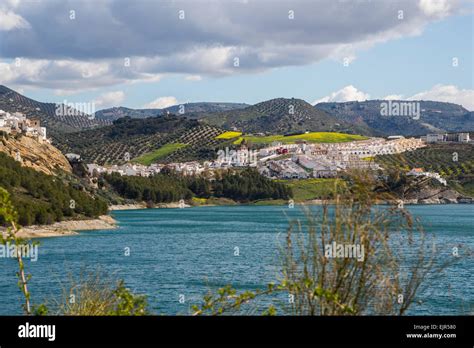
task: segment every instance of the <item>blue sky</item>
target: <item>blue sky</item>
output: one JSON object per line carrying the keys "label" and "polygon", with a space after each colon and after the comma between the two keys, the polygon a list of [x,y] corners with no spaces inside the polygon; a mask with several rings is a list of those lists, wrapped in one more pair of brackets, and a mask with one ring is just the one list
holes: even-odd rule
{"label": "blue sky", "polygon": [[[250,43],[238,36],[204,38],[213,43],[220,39],[219,44],[225,47],[225,41],[233,42],[231,47],[244,47],[246,52],[253,48],[257,51],[241,57],[241,66],[234,71],[230,67],[213,64],[213,54],[201,53],[196,59],[196,68],[187,60],[181,65],[168,63],[160,65],[163,58],[156,52],[145,52],[142,56],[154,62],[146,62],[139,75],[122,77],[122,72],[100,76],[86,85],[69,71],[63,73],[56,67],[37,74],[45,79],[41,84],[38,79],[28,82],[28,76],[4,84],[18,89],[36,100],[57,102],[66,99],[70,102],[79,102],[98,99],[102,95],[108,96],[99,103],[99,108],[120,105],[135,108],[177,103],[207,101],[242,102],[251,104],[277,97],[297,97],[312,103],[317,100],[345,101],[352,99],[374,99],[394,95],[406,98],[417,96],[421,99],[436,99],[457,102],[472,110],[469,100],[473,96],[473,21],[472,6],[463,5],[461,12],[445,8],[433,7],[446,13],[434,13],[428,8],[428,19],[417,13],[421,17],[412,20],[419,9],[406,8],[406,28],[398,29],[399,24],[394,22],[388,29],[382,21],[361,32],[360,37],[347,39],[343,34],[335,34],[327,53],[319,50],[320,44],[314,45],[310,36],[300,42],[296,48],[280,52],[279,48],[289,44],[275,38],[267,39],[271,34],[262,33],[260,38]],[[72,57],[68,57],[69,61],[89,64],[106,62],[113,57],[96,57],[92,60],[83,49],[74,56],[75,47],[70,47]],[[53,45],[50,50],[34,56],[36,52],[28,52],[28,60],[45,61],[64,60]],[[343,54],[339,54],[335,42],[345,41],[344,51],[352,58],[348,67],[342,64]],[[273,63],[256,57],[269,52],[277,57]],[[3,45],[4,59],[12,64],[14,55]],[[23,18],[30,23],[30,30],[34,28],[35,17],[24,14]],[[302,21],[301,25],[305,33],[317,29]],[[356,32],[364,24],[354,19],[353,27]],[[178,54],[179,48],[172,47],[165,55]],[[460,66],[452,67],[453,56],[458,58]],[[210,68],[200,60],[203,54],[209,62]],[[311,50],[301,48],[301,44],[311,46]],[[19,46],[16,51],[24,54],[25,50]],[[394,39],[389,30],[398,31]],[[376,38],[365,35],[370,30]],[[267,51],[261,47],[271,42]],[[72,77],[69,84],[63,75]],[[198,76],[197,80],[187,80],[191,76]],[[154,78],[142,77],[154,74]],[[280,35],[288,34],[282,29]],[[341,29],[335,27],[331,33]],[[201,43],[201,37],[194,42]],[[48,81],[47,72],[52,76]],[[381,7],[378,12],[387,10]]]}

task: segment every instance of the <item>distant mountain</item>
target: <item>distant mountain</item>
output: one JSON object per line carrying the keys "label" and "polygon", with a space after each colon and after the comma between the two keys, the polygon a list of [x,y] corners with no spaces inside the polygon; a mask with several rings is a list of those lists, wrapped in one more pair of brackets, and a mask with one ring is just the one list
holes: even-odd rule
{"label": "distant mountain", "polygon": [[[334,102],[328,103],[320,103],[315,106],[315,110],[323,110],[337,119],[343,121],[359,126],[371,127],[375,132],[384,135],[393,135],[398,134],[407,136],[422,135],[428,133],[448,131],[446,132],[470,131],[474,130],[474,113],[467,110],[459,105],[450,103],[430,101],[419,101],[420,105],[420,116],[418,120],[407,116],[383,116],[381,113],[381,103],[388,102],[384,100],[368,100],[370,101],[359,102],[355,101],[339,103]],[[392,101],[392,103],[405,103],[408,101]]]}
{"label": "distant mountain", "polygon": [[95,113],[96,118],[103,120],[113,121],[123,117],[140,118],[144,118],[160,116],[167,113],[167,112],[179,115],[181,111],[189,118],[198,118],[197,114],[205,112],[217,112],[241,109],[250,105],[242,103],[230,103],[208,102],[199,102],[197,103],[187,103],[180,105],[176,105],[161,109],[132,109],[124,107],[116,107],[100,110]]}
{"label": "distant mountain", "polygon": [[73,132],[105,125],[110,124],[110,122],[95,119],[86,114],[80,112],[69,107],[64,107],[64,114],[56,114],[56,104],[39,102],[24,96],[7,87],[0,85],[0,109],[9,112],[21,112],[28,118],[36,117],[40,119],[42,125],[47,127],[48,137],[55,139],[58,133]]}
{"label": "distant mountain", "polygon": [[198,118],[210,124],[228,129],[233,128],[250,133],[283,134],[306,131],[328,131],[354,133],[369,135],[373,133],[367,125],[356,126],[347,122],[339,120],[322,110],[315,109],[312,105],[303,100],[293,98],[289,99],[283,98],[278,98],[259,103],[242,109],[223,112],[205,113],[201,113]]}
{"label": "distant mountain", "polygon": [[133,119],[137,119],[144,118],[153,117],[161,115],[162,113],[161,109],[134,109],[123,107],[115,107],[101,110],[95,112],[95,117],[100,120],[114,121],[120,118],[125,117],[129,117]]}

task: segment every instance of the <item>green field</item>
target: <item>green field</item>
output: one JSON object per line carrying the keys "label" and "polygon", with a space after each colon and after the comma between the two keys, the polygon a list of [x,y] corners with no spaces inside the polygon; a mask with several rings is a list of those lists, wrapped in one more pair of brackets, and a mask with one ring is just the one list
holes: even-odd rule
{"label": "green field", "polygon": [[177,143],[168,143],[156,150],[151,152],[146,153],[141,156],[134,159],[133,161],[144,165],[149,165],[162,158],[165,157],[170,154],[179,149],[183,148],[187,146],[187,144]]}
{"label": "green field", "polygon": [[311,179],[285,180],[277,180],[286,184],[292,189],[293,193],[293,197],[296,202],[318,199],[330,198],[335,189],[337,182],[340,190],[344,186],[345,182],[339,179],[327,179],[313,178]]}
{"label": "green field", "polygon": [[310,133],[288,136],[281,135],[261,136],[247,136],[239,137],[233,144],[240,144],[244,139],[249,142],[256,144],[269,144],[273,142],[281,142],[287,144],[295,143],[296,141],[303,140],[313,143],[333,143],[354,141],[361,140],[365,140],[369,138],[359,135],[331,132],[310,132]]}

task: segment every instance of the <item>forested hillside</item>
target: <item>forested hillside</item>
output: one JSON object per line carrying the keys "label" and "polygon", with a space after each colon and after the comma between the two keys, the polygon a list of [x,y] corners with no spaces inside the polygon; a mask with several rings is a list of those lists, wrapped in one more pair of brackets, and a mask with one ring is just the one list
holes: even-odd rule
{"label": "forested hillside", "polygon": [[0,153],[0,187],[4,188],[11,194],[13,203],[19,214],[19,223],[24,226],[35,224],[49,224],[69,218],[79,219],[83,217],[96,217],[107,213],[107,204],[104,200],[92,197],[89,193],[85,192],[82,187],[72,185],[64,181],[59,177],[50,176],[30,168],[22,167],[17,161],[3,153]]}

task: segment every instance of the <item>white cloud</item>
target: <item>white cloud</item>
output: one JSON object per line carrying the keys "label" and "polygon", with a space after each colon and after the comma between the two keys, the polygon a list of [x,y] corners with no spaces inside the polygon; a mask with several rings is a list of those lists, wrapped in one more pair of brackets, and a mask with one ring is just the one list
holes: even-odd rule
{"label": "white cloud", "polygon": [[382,98],[384,100],[401,100],[403,99],[403,95],[399,94],[390,94],[392,95],[388,95]]}
{"label": "white cloud", "polygon": [[147,72],[146,67],[138,64],[138,60],[126,70],[123,65],[123,59],[105,60],[101,60],[93,62],[87,61],[87,62],[71,60],[48,60],[44,59],[40,60],[19,58],[19,64],[18,67],[15,60],[8,63],[0,61],[0,69],[1,83],[12,86],[16,89],[23,87],[32,87],[49,88],[54,89],[56,95],[69,95],[112,85],[139,82],[158,82],[163,76],[162,74]]}
{"label": "white cloud", "polygon": [[106,108],[111,107],[118,106],[122,103],[125,98],[125,93],[122,91],[111,91],[113,92],[109,92],[102,94],[97,98],[94,101],[96,108]]}
{"label": "white cloud", "polygon": [[474,89],[461,89],[456,86],[452,85],[447,85],[437,84],[429,90],[420,92],[406,99],[411,100],[430,100],[435,101],[448,102],[462,105],[462,106],[471,111],[474,111]]}
{"label": "white cloud", "polygon": [[331,94],[320,99],[314,100],[313,105],[323,102],[335,102],[358,101],[363,101],[369,99],[370,95],[359,90],[352,85],[349,85],[335,92],[331,93]]}
{"label": "white cloud", "polygon": [[203,78],[199,75],[189,75],[185,77],[185,80],[190,81],[201,81],[202,79]]}
{"label": "white cloud", "polygon": [[449,15],[452,7],[449,0],[420,0],[418,5],[423,12],[428,16],[441,18]]}
{"label": "white cloud", "polygon": [[[258,72],[279,67],[309,65],[327,58],[340,60],[346,58],[352,63],[358,52],[377,44],[402,37],[420,34],[429,23],[460,10],[462,5],[441,0],[398,0],[395,5],[390,1],[362,1],[355,4],[332,0],[322,1],[278,1],[269,6],[267,1],[250,1],[246,3],[231,1],[210,1],[204,12],[202,2],[185,2],[186,22],[177,20],[177,13],[183,6],[182,2],[139,1],[130,6],[121,1],[78,2],[73,5],[80,16],[73,26],[66,16],[70,6],[64,0],[49,0],[45,2],[24,2],[15,0],[1,1],[0,10],[6,19],[0,18],[0,26],[7,28],[28,28],[24,30],[9,30],[2,33],[2,48],[0,55],[4,58],[26,57],[33,62],[47,62],[35,75],[16,72],[1,81],[14,86],[32,86],[77,91],[129,82],[157,81],[165,74],[187,74],[186,80],[196,81],[198,76],[211,76]],[[397,10],[402,7],[406,14],[403,22],[397,19]],[[288,8],[295,11],[295,20],[288,20]],[[124,66],[123,57],[131,57],[130,67]],[[234,66],[235,58],[239,58],[240,66]]]}
{"label": "white cloud", "polygon": [[8,10],[4,10],[0,9],[0,31],[7,31],[15,29],[28,28],[30,27],[30,24],[22,17],[13,12]]}
{"label": "white cloud", "polygon": [[178,100],[175,97],[171,96],[167,96],[163,97],[160,97],[149,103],[145,105],[144,104],[144,108],[155,109],[160,109],[179,104]]}

